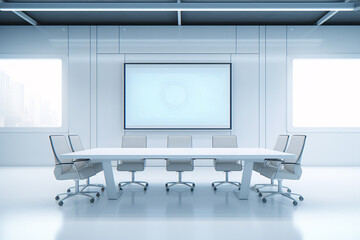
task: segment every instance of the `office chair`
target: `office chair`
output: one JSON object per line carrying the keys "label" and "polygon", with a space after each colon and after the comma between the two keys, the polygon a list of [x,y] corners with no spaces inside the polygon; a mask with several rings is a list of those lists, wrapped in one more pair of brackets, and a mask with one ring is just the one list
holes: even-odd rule
{"label": "office chair", "polygon": [[61,135],[51,135],[49,137],[55,161],[55,165],[54,174],[57,180],[75,180],[75,192],[69,192],[58,194],[55,198],[55,200],[59,200],[61,195],[67,195],[58,202],[59,207],[63,205],[63,201],[71,197],[79,195],[80,196],[85,196],[90,198],[90,202],[93,204],[94,200],[93,196],[89,195],[91,193],[95,193],[98,198],[101,193],[94,191],[79,191],[79,180],[83,180],[96,175],[96,170],[89,163],[90,161],[86,159],[64,160],[60,160],[58,156],[62,154],[71,153],[70,149],[65,136]]}
{"label": "office chair", "polygon": [[[229,172],[232,171],[241,171],[242,169],[242,165],[241,161],[235,160],[214,159],[214,166],[216,171],[221,171],[225,172],[225,181],[217,181],[212,183],[213,190],[216,191],[218,186],[225,184],[231,184],[236,186],[240,191],[241,183],[239,182],[229,181]],[[236,148],[238,147],[237,142],[237,137],[234,135],[227,135],[223,136],[213,136],[212,139],[212,147],[215,148]]]}
{"label": "office chair", "polygon": [[[182,179],[182,172],[187,171],[193,171],[194,169],[194,160],[192,159],[167,159],[166,162],[166,170],[169,171],[174,171],[178,172],[178,181],[176,182],[167,182],[165,185],[167,193],[171,189],[169,188],[178,185],[184,185],[190,187],[190,191],[194,191],[195,183],[191,182],[183,182]],[[192,137],[190,136],[168,136],[167,141],[167,147],[170,148],[191,148],[192,146]]]}
{"label": "office chair", "polygon": [[[80,136],[76,135],[69,135],[68,137],[72,151],[74,152],[78,151],[82,151],[84,150]],[[104,191],[105,187],[103,184],[92,184],[90,183],[90,179],[89,177],[86,181],[86,184],[80,185],[82,188],[81,192],[82,191],[88,187],[99,187],[101,191]],[[103,171],[102,164],[101,162],[93,163],[92,164],[90,160],[89,162],[95,170],[97,174],[98,173],[102,171]],[[71,187],[66,191],[70,192],[73,187]]]}
{"label": "office chair", "polygon": [[306,135],[293,135],[291,139],[288,147],[285,152],[295,154],[296,156],[295,160],[288,161],[278,160],[266,160],[269,161],[274,161],[278,162],[278,167],[266,166],[260,169],[260,174],[270,179],[277,180],[278,182],[278,191],[260,191],[258,195],[261,198],[265,192],[270,194],[262,198],[262,202],[266,203],[267,199],[277,195],[283,196],[293,200],[293,205],[295,206],[299,203],[291,196],[293,195],[298,196],[300,201],[302,201],[305,199],[300,194],[287,192],[283,192],[282,182],[284,179],[291,180],[299,180],[302,174],[301,163],[302,154],[304,149],[306,139]]}
{"label": "office chair", "polygon": [[[273,149],[273,150],[277,151],[284,152],[288,143],[289,135],[279,135],[277,139],[276,143]],[[271,187],[276,186],[278,185],[274,184],[274,180],[272,178],[270,184],[256,184],[251,188],[257,192],[259,192],[259,189],[261,189],[265,187]],[[259,173],[261,168],[264,167],[264,163],[255,162],[253,165],[253,170]],[[277,169],[278,165],[278,162],[276,161],[266,161],[269,166],[276,167]],[[288,192],[292,192],[291,191],[288,187],[283,186],[283,188],[286,188]],[[272,160],[270,159],[265,159],[268,160]]]}
{"label": "office chair", "polygon": [[[118,171],[127,171],[131,172],[131,181],[127,181],[119,182],[118,186],[121,191],[125,186],[132,184],[136,184],[141,186],[144,187],[144,191],[146,191],[149,184],[147,182],[141,181],[135,181],[135,172],[138,171],[143,171],[145,167],[145,161],[144,159],[141,159],[137,160],[124,160],[118,161],[117,168]],[[146,136],[128,136],[124,135],[122,138],[122,148],[146,148],[147,146],[147,140]]]}

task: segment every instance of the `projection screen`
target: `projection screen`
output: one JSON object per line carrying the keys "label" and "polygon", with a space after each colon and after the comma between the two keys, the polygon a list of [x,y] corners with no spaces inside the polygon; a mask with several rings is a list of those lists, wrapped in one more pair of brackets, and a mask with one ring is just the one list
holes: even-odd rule
{"label": "projection screen", "polygon": [[231,129],[231,63],[197,64],[154,64],[124,63],[124,129]]}

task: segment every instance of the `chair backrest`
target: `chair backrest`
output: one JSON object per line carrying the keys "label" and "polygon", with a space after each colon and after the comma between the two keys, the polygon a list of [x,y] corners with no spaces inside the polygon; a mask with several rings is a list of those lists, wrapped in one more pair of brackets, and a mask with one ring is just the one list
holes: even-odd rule
{"label": "chair backrest", "polygon": [[147,146],[147,137],[145,136],[137,136],[123,135],[122,138],[122,148],[146,148]]}
{"label": "chair backrest", "polygon": [[[288,146],[288,147],[285,152],[288,153],[295,154],[296,156],[296,158],[292,160],[287,161],[289,162],[295,162],[301,164],[302,153],[303,153],[304,148],[306,139],[306,135],[293,135]],[[299,169],[300,168],[301,170],[300,166],[294,165],[285,165],[285,169],[296,174],[298,168]]]}
{"label": "chair backrest", "polygon": [[192,146],[192,137],[190,136],[168,136],[167,141],[167,147],[170,148],[191,148]]}
{"label": "chair backrest", "polygon": [[236,148],[238,147],[237,140],[237,136],[233,135],[229,135],[219,136],[218,135],[212,137],[212,147],[215,148]]}
{"label": "chair backrest", "polygon": [[80,151],[84,150],[80,136],[76,135],[70,135],[68,136],[71,148],[73,152]]}
{"label": "chair backrest", "polygon": [[[67,142],[67,140],[65,136],[63,135],[50,135],[49,137],[52,149],[54,156],[56,166],[57,165],[63,163],[72,162],[72,159],[65,159],[60,161],[58,156],[62,154],[70,153],[72,152]],[[72,168],[70,164],[66,164],[68,165],[63,165],[62,168],[63,172],[70,170]]]}
{"label": "chair backrest", "polygon": [[289,135],[279,135],[277,139],[277,141],[274,147],[274,150],[282,152],[284,152],[288,143],[289,137]]}

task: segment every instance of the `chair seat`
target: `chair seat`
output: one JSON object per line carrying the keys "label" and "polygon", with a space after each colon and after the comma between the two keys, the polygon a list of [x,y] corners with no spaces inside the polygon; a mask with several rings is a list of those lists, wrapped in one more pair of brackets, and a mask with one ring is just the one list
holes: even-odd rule
{"label": "chair seat", "polygon": [[131,163],[127,162],[119,163],[117,166],[117,170],[120,171],[143,171],[145,167],[144,161],[141,162],[143,163]]}
{"label": "chair seat", "polygon": [[229,162],[219,161],[215,161],[214,164],[215,170],[218,171],[241,171],[242,169],[242,165],[241,163],[233,162],[235,161]]}
{"label": "chair seat", "polygon": [[277,171],[277,167],[273,167],[269,166],[270,167],[264,167],[260,170],[260,174],[271,179],[275,179],[275,175],[278,180],[279,179],[283,179],[296,180],[300,179],[300,177],[291,172],[284,169],[279,170],[279,172],[276,176]]}
{"label": "chair seat", "polygon": [[194,170],[194,166],[193,161],[192,161],[185,163],[180,162],[176,163],[167,161],[166,168],[167,171],[192,171]]}
{"label": "chair seat", "polygon": [[98,173],[102,171],[103,171],[102,163],[98,162],[99,163],[92,163],[93,168],[95,169],[96,173]]}
{"label": "chair seat", "polygon": [[[74,169],[72,169],[66,172],[62,173],[61,172],[61,166],[59,165],[57,166],[56,166],[54,170],[54,174],[57,180],[66,180],[79,179],[81,180],[86,179],[97,174],[94,168],[88,167],[84,167],[77,169],[77,171]],[[78,170],[78,174],[77,172]]]}

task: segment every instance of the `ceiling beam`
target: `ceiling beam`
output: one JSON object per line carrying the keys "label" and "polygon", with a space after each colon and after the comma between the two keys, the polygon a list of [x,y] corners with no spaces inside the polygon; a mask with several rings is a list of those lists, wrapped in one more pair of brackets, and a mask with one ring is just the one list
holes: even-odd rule
{"label": "ceiling beam", "polygon": [[351,2],[346,3],[340,2],[318,2],[296,3],[108,3],[32,3],[24,2],[20,3],[8,2],[0,2],[0,10],[3,11],[238,11],[242,12],[249,11],[354,11],[355,4]]}
{"label": "ceiling beam", "polygon": [[38,22],[25,13],[21,11],[14,11],[12,12],[21,18],[29,23],[34,26],[37,26],[38,24]]}
{"label": "ceiling beam", "polygon": [[[323,24],[339,12],[340,11],[331,11],[327,13],[317,21],[317,25],[319,26]],[[344,1],[345,3],[350,1],[351,0],[346,0]],[[355,9],[355,4],[354,6],[354,11]]]}
{"label": "ceiling beam", "polygon": [[[14,15],[15,14],[27,22],[34,26],[37,26],[38,25],[37,21],[32,18],[26,14],[20,11],[13,11]],[[4,0],[0,0],[0,6],[2,3],[6,3],[5,2]]]}

